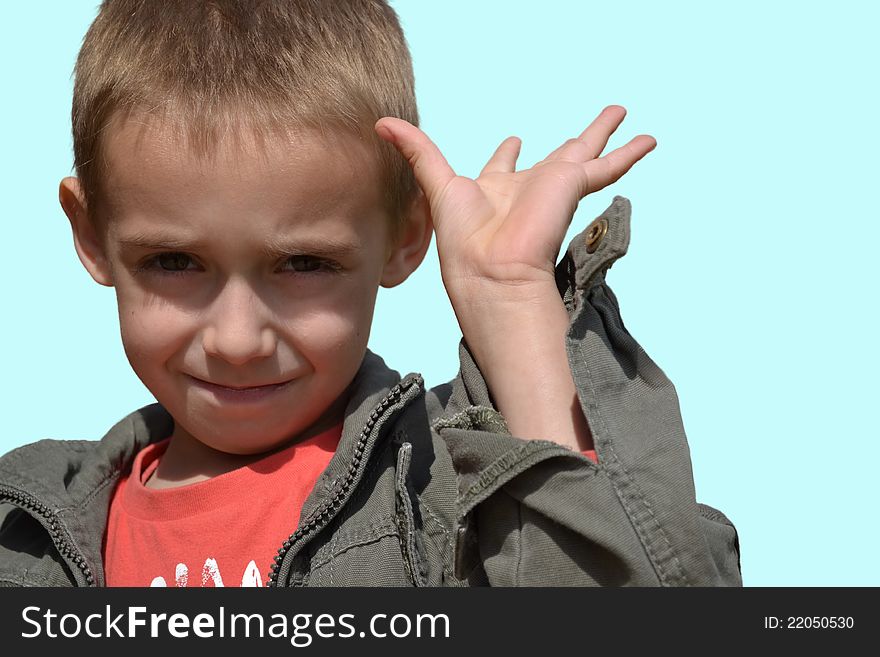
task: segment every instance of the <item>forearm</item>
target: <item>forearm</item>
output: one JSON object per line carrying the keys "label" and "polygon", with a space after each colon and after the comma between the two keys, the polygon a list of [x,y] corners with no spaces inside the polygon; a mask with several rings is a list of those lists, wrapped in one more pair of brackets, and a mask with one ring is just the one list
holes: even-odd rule
{"label": "forearm", "polygon": [[512,434],[520,438],[550,440],[579,451],[593,448],[590,431],[580,407],[565,347],[565,338],[569,325],[569,317],[556,288],[532,289],[513,287],[509,289],[454,294],[453,304],[465,339],[486,381],[497,408],[505,418]]}

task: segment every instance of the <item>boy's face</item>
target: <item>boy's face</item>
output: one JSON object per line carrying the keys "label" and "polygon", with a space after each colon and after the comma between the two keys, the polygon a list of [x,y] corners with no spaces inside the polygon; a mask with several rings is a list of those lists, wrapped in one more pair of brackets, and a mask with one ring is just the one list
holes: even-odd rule
{"label": "boy's face", "polygon": [[[389,243],[389,218],[383,205],[375,160],[355,137],[336,135],[332,143],[305,136],[267,142],[263,148],[236,149],[221,145],[214,160],[201,160],[176,142],[170,131],[148,129],[131,120],[111,131],[104,141],[108,173],[104,183],[108,225],[105,249],[86,219],[76,178],[62,180],[61,200],[73,226],[77,250],[85,266],[99,283],[115,286],[124,350],[138,377],[175,419],[175,437],[181,435],[226,453],[256,454],[276,447],[308,428],[341,421],[339,399],[358,369],[366,349],[378,285],[393,286],[403,281],[420,263],[430,240],[430,223],[424,211],[414,211],[398,243]],[[240,389],[281,383],[285,385],[257,390]]]}

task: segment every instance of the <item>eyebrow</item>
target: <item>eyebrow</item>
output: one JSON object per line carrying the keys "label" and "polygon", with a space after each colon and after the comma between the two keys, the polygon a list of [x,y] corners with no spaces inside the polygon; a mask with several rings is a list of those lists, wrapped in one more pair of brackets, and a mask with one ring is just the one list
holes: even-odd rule
{"label": "eyebrow", "polygon": [[317,240],[300,240],[285,238],[272,238],[261,248],[261,252],[268,257],[279,257],[295,255],[313,255],[321,257],[327,257],[344,258],[362,249],[357,243],[355,243],[330,237]]}
{"label": "eyebrow", "polygon": [[201,247],[203,243],[197,242],[191,242],[168,236],[160,235],[150,235],[143,233],[138,233],[131,236],[120,239],[119,244],[123,249],[128,248],[161,249],[196,249]]}
{"label": "eyebrow", "polygon": [[[323,257],[343,257],[348,256],[360,250],[360,246],[355,243],[330,237],[318,240],[310,239],[296,239],[280,237],[269,239],[268,243],[262,246],[260,253],[268,257],[280,257],[296,255],[313,255]],[[137,233],[120,239],[119,244],[123,250],[137,248],[156,250],[169,250],[196,251],[205,247],[205,243],[201,241],[191,241],[173,236],[160,234]]]}

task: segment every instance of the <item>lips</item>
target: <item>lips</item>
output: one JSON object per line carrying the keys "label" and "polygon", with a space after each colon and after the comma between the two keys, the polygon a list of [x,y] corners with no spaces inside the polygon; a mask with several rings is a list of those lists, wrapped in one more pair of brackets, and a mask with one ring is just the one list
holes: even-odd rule
{"label": "lips", "polygon": [[190,377],[201,383],[233,391],[240,391],[266,389],[276,387],[290,382],[292,380],[285,380],[274,382],[245,385],[230,385],[212,382],[196,377]]}
{"label": "lips", "polygon": [[219,404],[218,408],[241,408],[253,406],[256,410],[264,404],[270,403],[283,391],[288,389],[295,379],[273,384],[266,384],[243,387],[232,387],[211,383],[195,377],[189,376],[194,387],[206,393],[214,404]]}

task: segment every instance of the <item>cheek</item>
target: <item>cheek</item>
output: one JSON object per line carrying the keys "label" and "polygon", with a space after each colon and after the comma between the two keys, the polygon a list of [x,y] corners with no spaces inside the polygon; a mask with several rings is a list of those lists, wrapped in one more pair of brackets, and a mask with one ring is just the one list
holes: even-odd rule
{"label": "cheek", "polygon": [[190,333],[190,321],[184,314],[169,308],[166,304],[158,303],[152,306],[140,307],[135,309],[120,303],[119,312],[121,336],[125,352],[135,369],[139,367],[160,365],[176,351]]}
{"label": "cheek", "polygon": [[301,308],[300,312],[287,318],[288,324],[295,334],[295,341],[300,349],[311,352],[312,357],[323,355],[322,360],[333,359],[361,358],[369,337],[377,289],[371,286],[358,286],[357,290],[330,300],[309,312]]}

